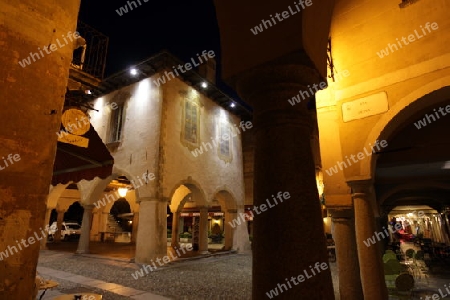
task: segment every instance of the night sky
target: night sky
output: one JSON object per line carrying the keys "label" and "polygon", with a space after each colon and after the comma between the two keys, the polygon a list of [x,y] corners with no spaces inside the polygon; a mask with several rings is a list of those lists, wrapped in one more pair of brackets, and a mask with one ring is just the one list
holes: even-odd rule
{"label": "night sky", "polygon": [[[109,46],[107,59],[106,76],[126,68],[133,64],[142,61],[165,48],[183,60],[187,61],[203,50],[213,50],[216,54],[217,62],[220,62],[220,54],[219,35],[214,6],[212,0],[198,0],[168,1],[140,0],[141,5],[135,0],[138,7],[131,10],[127,4],[127,0],[117,0],[103,1],[81,0],[79,19],[103,33],[109,37]],[[115,11],[126,5],[129,11],[121,16]]]}
{"label": "night sky", "polygon": [[[235,100],[251,110],[250,106],[239,98],[233,89],[221,81],[220,41],[219,32],[213,0],[178,0],[168,1],[140,0],[141,5],[135,0],[138,7],[131,10],[126,0],[93,1],[89,0],[81,0],[81,6],[78,18],[109,37],[109,44],[106,65],[105,78],[134,64],[140,62],[164,49],[175,55],[184,61],[188,61],[204,50],[213,50],[216,56],[218,78],[216,85]],[[126,5],[128,12],[121,16],[115,11]]]}

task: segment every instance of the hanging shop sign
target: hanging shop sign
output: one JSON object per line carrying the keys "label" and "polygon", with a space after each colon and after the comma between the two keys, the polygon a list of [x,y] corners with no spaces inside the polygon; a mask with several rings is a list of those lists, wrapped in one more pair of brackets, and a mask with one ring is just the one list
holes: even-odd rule
{"label": "hanging shop sign", "polygon": [[78,109],[67,109],[63,114],[61,118],[62,128],[57,134],[58,136],[58,141],[61,142],[71,144],[76,146],[81,147],[87,148],[89,143],[89,139],[82,136],[89,131],[90,127],[90,122],[89,118],[85,113]]}

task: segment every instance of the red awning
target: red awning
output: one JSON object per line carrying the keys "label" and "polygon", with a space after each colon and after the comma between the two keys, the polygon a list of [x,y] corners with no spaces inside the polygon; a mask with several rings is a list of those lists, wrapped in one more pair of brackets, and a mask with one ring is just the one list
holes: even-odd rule
{"label": "red awning", "polygon": [[57,142],[57,150],[55,159],[53,172],[52,185],[56,185],[60,183],[78,182],[82,180],[91,180],[97,177],[104,179],[111,175],[114,162],[113,158],[93,127],[92,124],[89,130],[82,136],[90,140],[87,148],[81,147],[66,143]]}

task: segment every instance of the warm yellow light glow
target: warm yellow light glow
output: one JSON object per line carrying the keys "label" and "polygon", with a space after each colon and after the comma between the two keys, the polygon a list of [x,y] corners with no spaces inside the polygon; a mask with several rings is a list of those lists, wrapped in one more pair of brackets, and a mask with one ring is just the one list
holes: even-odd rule
{"label": "warm yellow light glow", "polygon": [[121,197],[125,197],[127,195],[128,189],[126,188],[119,188],[118,191],[119,196]]}
{"label": "warm yellow light glow", "polygon": [[323,174],[321,171],[316,171],[316,182],[319,196],[323,196],[322,195],[324,191]]}
{"label": "warm yellow light glow", "polygon": [[220,224],[220,220],[218,219],[213,219],[213,223],[216,224]]}

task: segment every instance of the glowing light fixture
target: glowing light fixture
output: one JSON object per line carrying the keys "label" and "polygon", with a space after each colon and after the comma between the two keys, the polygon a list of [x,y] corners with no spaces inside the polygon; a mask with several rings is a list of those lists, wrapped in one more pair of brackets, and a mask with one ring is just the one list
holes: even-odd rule
{"label": "glowing light fixture", "polygon": [[231,102],[230,107],[233,108],[236,106],[234,102]]}
{"label": "glowing light fixture", "polygon": [[128,189],[129,188],[119,188],[118,191],[119,196],[121,197],[125,197],[127,195]]}
{"label": "glowing light fixture", "polygon": [[206,83],[205,81],[201,83],[201,87],[205,89],[206,88],[208,87],[207,81]]}
{"label": "glowing light fixture", "polygon": [[138,74],[138,70],[134,68],[131,68],[129,72],[130,72],[130,75],[135,76]]}

